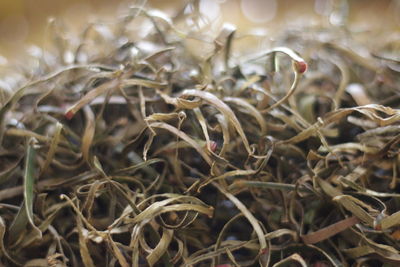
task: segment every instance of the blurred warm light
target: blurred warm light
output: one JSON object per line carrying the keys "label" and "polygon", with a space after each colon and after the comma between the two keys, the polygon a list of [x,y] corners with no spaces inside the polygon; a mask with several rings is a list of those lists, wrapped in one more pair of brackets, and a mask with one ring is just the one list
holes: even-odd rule
{"label": "blurred warm light", "polygon": [[323,16],[327,16],[331,13],[333,6],[333,0],[315,0],[315,4],[314,7],[316,13]]}
{"label": "blurred warm light", "polygon": [[[358,27],[355,31],[370,31],[383,32],[388,30],[399,33],[400,25],[400,1],[388,0],[349,1],[345,0],[257,0],[198,0],[198,5],[201,13],[204,17],[204,24],[212,23],[219,27],[225,22],[235,24],[240,31],[247,32],[252,31],[256,28],[269,34],[301,24],[317,25],[318,23],[324,26],[331,24],[340,26],[347,19],[334,10],[348,9],[349,23]],[[48,24],[48,18],[52,16],[60,19],[68,26],[68,30],[80,30],[91,21],[98,20],[113,20],[117,11],[126,10],[129,4],[144,3],[148,6],[158,8],[172,15],[183,9],[188,0],[138,0],[134,1],[116,0],[17,0],[0,0],[0,55],[7,57],[14,55],[19,51],[26,51],[31,43],[41,46],[46,36],[46,28]]]}
{"label": "blurred warm light", "polygon": [[219,2],[214,0],[200,0],[199,6],[200,10],[200,12],[210,20],[214,20],[218,18],[220,16],[221,12]]}
{"label": "blurred warm light", "polygon": [[260,23],[267,22],[271,20],[275,17],[277,8],[277,4],[276,0],[241,0],[241,8],[243,13],[246,18],[252,22],[256,23]]}
{"label": "blurred warm light", "polygon": [[23,42],[27,38],[29,30],[29,25],[25,17],[21,14],[11,14],[7,16],[6,16],[1,20],[0,27],[0,41],[3,42],[14,42],[12,43],[19,42]]}

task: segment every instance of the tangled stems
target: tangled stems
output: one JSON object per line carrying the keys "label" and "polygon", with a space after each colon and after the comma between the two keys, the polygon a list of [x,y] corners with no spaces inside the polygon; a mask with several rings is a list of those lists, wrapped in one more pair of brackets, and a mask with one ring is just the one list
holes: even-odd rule
{"label": "tangled stems", "polygon": [[277,107],[286,101],[295,91],[297,87],[299,81],[302,74],[306,72],[307,68],[307,64],[303,58],[302,58],[289,48],[285,47],[276,47],[271,50],[266,52],[259,56],[253,58],[247,61],[251,61],[256,60],[269,55],[275,56],[276,53],[282,53],[288,55],[292,60],[292,64],[295,76],[291,86],[289,90],[285,96],[269,107],[261,111],[261,113],[267,113],[271,110]]}
{"label": "tangled stems", "polygon": [[279,106],[285,102],[295,91],[296,89],[301,76],[300,77],[301,73],[297,71],[295,71],[294,74],[295,74],[293,82],[289,90],[286,95],[269,107],[259,112],[266,114],[264,113],[266,113]]}

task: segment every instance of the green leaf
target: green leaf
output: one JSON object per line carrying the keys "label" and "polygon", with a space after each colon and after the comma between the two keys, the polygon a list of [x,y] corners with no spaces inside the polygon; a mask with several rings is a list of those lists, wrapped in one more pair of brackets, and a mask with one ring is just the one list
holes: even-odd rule
{"label": "green leaf", "polygon": [[26,153],[25,161],[24,174],[24,183],[23,181],[24,192],[23,190],[24,201],[19,210],[9,230],[13,234],[9,236],[12,243],[17,241],[17,238],[21,237],[22,230],[25,230],[26,226],[28,223],[32,226],[32,230],[35,232],[36,238],[42,238],[42,232],[35,226],[33,216],[34,188],[36,171],[35,156],[36,152],[34,146],[36,142],[34,138],[30,138],[28,142]]}

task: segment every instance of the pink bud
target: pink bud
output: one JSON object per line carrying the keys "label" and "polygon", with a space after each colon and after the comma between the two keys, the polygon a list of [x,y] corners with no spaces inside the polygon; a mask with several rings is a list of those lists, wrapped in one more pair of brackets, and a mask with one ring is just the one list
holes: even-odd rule
{"label": "pink bud", "polygon": [[71,111],[66,112],[64,116],[67,118],[65,119],[71,120],[75,114],[70,110]]}
{"label": "pink bud", "polygon": [[212,152],[215,152],[217,148],[217,143],[214,141],[210,141],[210,148]]}
{"label": "pink bud", "polygon": [[307,71],[307,69],[308,67],[306,62],[304,61],[295,61],[294,64],[295,69],[298,73],[302,74]]}

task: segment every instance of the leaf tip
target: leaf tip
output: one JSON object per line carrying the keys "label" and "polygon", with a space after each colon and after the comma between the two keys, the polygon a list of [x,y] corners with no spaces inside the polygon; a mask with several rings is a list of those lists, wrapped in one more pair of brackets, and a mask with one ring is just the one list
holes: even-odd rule
{"label": "leaf tip", "polygon": [[73,117],[75,115],[73,111],[69,110],[70,111],[67,111],[64,115],[67,120],[71,120]]}
{"label": "leaf tip", "polygon": [[308,66],[306,62],[304,61],[295,61],[294,63],[294,67],[297,73],[302,74],[306,72],[308,68]]}
{"label": "leaf tip", "polygon": [[218,146],[216,142],[214,141],[210,141],[210,148],[212,152],[215,152],[217,150],[217,146]]}

